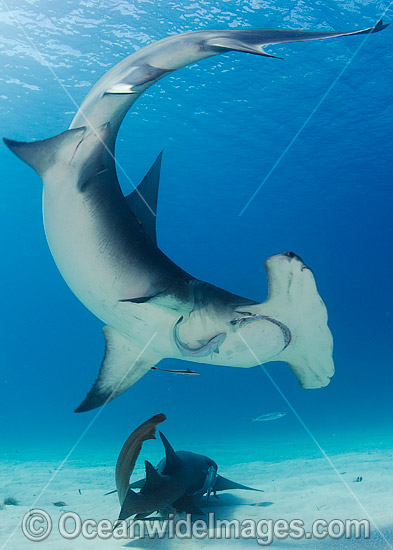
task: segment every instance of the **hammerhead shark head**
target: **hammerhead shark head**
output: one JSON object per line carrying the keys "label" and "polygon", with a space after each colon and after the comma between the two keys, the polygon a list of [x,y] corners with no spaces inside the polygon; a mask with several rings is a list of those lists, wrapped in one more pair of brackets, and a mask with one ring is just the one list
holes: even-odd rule
{"label": "hammerhead shark head", "polygon": [[287,361],[303,388],[319,388],[327,385],[334,373],[332,336],[328,327],[326,308],[318,293],[313,273],[295,253],[276,254],[266,260],[269,288],[267,301],[260,303],[237,296],[210,284],[196,279],[171,261],[158,247],[155,225],[161,154],[139,186],[128,196],[124,197],[117,178],[114,152],[116,136],[125,114],[145,90],[164,76],[183,66],[223,52],[236,51],[271,57],[262,46],[378,32],[387,26],[380,21],[375,27],[358,31],[332,32],[262,29],[199,31],[170,36],[145,47],[123,60],[106,73],[90,91],[72,121],[70,129],[52,138],[30,143],[5,140],[7,146],[38,173],[43,181],[43,212],[45,232],[52,255],[67,284],[84,305],[104,322],[105,352],[97,380],[76,412],[88,411],[100,406],[121,394],[164,358],[174,358],[225,366],[250,367],[270,361]]}
{"label": "hammerhead shark head", "polygon": [[[129,484],[130,477],[144,441],[148,439],[154,439],[156,426],[167,418],[162,414],[158,414],[142,424],[131,434],[123,446],[116,465],[116,485],[121,509],[118,520],[124,520],[135,514],[134,519],[142,519],[157,511],[165,510],[172,508],[178,512],[184,512],[197,515],[204,515],[198,506],[198,501],[205,493],[208,499],[211,493],[215,495],[219,491],[234,489],[261,491],[224,478],[217,473],[218,467],[216,463],[208,457],[196,453],[185,451],[175,451],[163,434],[159,432],[165,451],[165,456],[155,468],[149,461],[145,461],[146,474],[145,478]],[[139,493],[133,490],[139,488]]]}

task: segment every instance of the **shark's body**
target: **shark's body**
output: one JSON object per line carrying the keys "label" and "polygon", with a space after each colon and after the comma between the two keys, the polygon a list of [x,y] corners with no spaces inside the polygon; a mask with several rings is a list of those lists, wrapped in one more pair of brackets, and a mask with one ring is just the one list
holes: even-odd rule
{"label": "shark's body", "polygon": [[270,286],[268,300],[260,304],[197,280],[173,263],[157,246],[155,231],[155,217],[161,156],[156,162],[136,191],[128,197],[123,196],[116,176],[114,149],[117,132],[128,109],[144,90],[166,74],[195,61],[229,50],[234,50],[265,55],[262,45],[374,32],[385,28],[381,21],[374,29],[341,33],[274,30],[202,31],[169,37],[146,47],[125,59],[108,72],[92,89],[82,104],[68,131],[53,138],[29,144],[6,140],[7,145],[38,172],[44,181],[43,212],[46,236],[54,259],[67,284],[81,301],[105,323],[106,351],[98,379],[78,411],[85,411],[101,405],[122,393],[162,359],[169,357],[229,366],[250,367],[272,360],[287,361],[304,387],[313,388],[325,386],[333,375],[332,344],[325,307],[317,291],[313,274],[297,255],[290,253],[273,256],[265,262]]}
{"label": "shark's body", "polygon": [[[252,488],[230,480],[218,474],[218,466],[211,458],[190,451],[175,451],[160,431],[160,436],[165,448],[165,456],[155,468],[150,462],[145,461],[146,477],[130,484],[129,479],[145,439],[155,439],[155,431],[158,424],[165,420],[165,415],[161,414],[153,417],[142,424],[131,434],[123,446],[116,465],[116,486],[121,509],[118,520],[124,520],[133,515],[138,519],[142,519],[157,511],[173,509],[179,512],[184,512],[194,514],[203,514],[198,506],[201,497],[206,494],[208,499],[212,492],[215,496],[218,491],[237,489],[260,491],[260,489]],[[139,493],[133,490],[140,488]]]}

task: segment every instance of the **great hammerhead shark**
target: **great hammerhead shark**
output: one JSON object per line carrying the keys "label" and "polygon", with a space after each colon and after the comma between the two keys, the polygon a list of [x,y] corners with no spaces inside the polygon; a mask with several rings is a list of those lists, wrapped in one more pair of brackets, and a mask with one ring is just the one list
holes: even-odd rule
{"label": "great hammerhead shark", "polygon": [[[203,455],[187,451],[175,451],[163,434],[159,432],[165,451],[165,456],[155,468],[149,461],[145,461],[146,477],[130,484],[129,480],[143,443],[146,439],[154,439],[156,426],[167,418],[162,414],[158,414],[145,422],[132,433],[123,446],[116,465],[116,485],[121,509],[118,520],[123,520],[135,514],[134,519],[142,519],[157,511],[162,511],[172,508],[176,511],[199,515],[203,514],[198,505],[198,500],[205,494],[209,497],[212,492],[215,496],[218,491],[234,489],[261,491],[230,480],[217,474],[218,466],[212,459]],[[139,488],[139,493],[133,490]]]}
{"label": "great hammerhead shark", "polygon": [[55,262],[69,287],[88,308],[104,322],[105,352],[97,380],[76,412],[86,411],[100,406],[121,394],[164,358],[175,358],[218,365],[250,367],[273,360],[287,362],[304,388],[318,388],[327,385],[334,372],[331,334],[327,324],[326,308],[318,293],[313,273],[295,253],[276,254],[266,261],[269,289],[267,301],[260,303],[246,299],[196,279],[172,262],[157,246],[155,222],[161,156],[155,163],[138,188],[127,197],[123,196],[116,174],[114,153],[115,141],[121,122],[130,107],[148,87],[180,67],[223,52],[236,51],[271,57],[262,46],[378,32],[387,26],[380,21],[375,27],[359,31],[327,32],[263,29],[200,31],[171,36],[147,46],[123,60],[105,74],[89,92],[67,131],[49,139],[28,143],[5,140],[6,145],[40,175],[44,183],[43,212],[46,237]]}

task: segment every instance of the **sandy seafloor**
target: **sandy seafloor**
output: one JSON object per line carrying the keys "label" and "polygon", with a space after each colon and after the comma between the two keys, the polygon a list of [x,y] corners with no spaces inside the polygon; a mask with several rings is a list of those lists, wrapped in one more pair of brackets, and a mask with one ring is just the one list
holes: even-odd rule
{"label": "sandy seafloor", "polygon": [[[393,547],[393,493],[391,483],[393,471],[393,436],[364,433],[322,437],[319,442],[326,451],[336,471],[311,439],[301,441],[297,439],[275,440],[233,441],[231,446],[206,441],[198,447],[190,441],[178,442],[176,447],[207,454],[219,464],[219,473],[236,481],[264,490],[264,492],[236,491],[221,493],[219,500],[212,498],[204,512],[214,511],[218,519],[302,519],[307,530],[315,519],[358,519],[371,518],[371,538],[367,540],[291,540],[275,541],[268,548],[302,549],[319,548],[381,549]],[[117,494],[104,496],[105,492],[114,487],[114,469],[118,450],[105,448],[104,443],[101,449],[76,449],[59,471],[59,466],[69,449],[53,449],[44,453],[43,449],[15,449],[13,455],[2,456],[0,467],[0,498],[13,497],[19,501],[19,506],[7,506],[0,510],[0,548],[17,549],[36,547],[63,549],[128,547],[137,549],[206,548],[260,548],[255,540],[181,540],[177,539],[87,540],[82,537],[72,540],[65,540],[58,534],[56,523],[65,510],[77,512],[83,520],[91,518],[97,521],[104,518],[114,521],[119,513]],[[38,543],[28,541],[21,531],[19,523],[24,515],[32,506],[43,509],[51,515],[54,527],[48,539]],[[156,463],[163,455],[160,442],[145,442],[132,479],[143,477],[143,458]],[[52,504],[61,500],[68,505],[60,508]],[[361,482],[353,481],[359,476],[363,477]]]}

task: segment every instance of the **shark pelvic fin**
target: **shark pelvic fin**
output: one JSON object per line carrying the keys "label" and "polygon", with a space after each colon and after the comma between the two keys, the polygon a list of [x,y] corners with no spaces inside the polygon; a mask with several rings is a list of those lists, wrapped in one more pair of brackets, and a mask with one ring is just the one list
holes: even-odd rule
{"label": "shark pelvic fin", "polygon": [[71,130],[68,130],[62,133],[48,139],[30,142],[23,142],[15,141],[3,138],[5,145],[18,157],[34,169],[38,175],[42,178],[48,168],[58,161],[59,151],[66,149],[74,150],[82,139],[86,131],[86,127],[82,127]]}
{"label": "shark pelvic fin", "polygon": [[5,144],[22,160],[32,167],[43,180],[47,171],[54,166],[64,165],[76,179],[78,188],[82,191],[91,178],[106,170],[102,162],[102,156],[111,132],[110,124],[106,123],[95,130],[88,130],[84,127],[68,130],[51,138],[29,143],[12,141],[4,138]]}
{"label": "shark pelvic fin", "polygon": [[157,245],[156,230],[156,217],[158,194],[162,157],[162,152],[161,152],[142,181],[132,193],[126,196],[126,200],[131,210],[140,221],[144,230],[156,246]]}
{"label": "shark pelvic fin", "polygon": [[213,492],[219,491],[223,491],[227,490],[236,489],[250,490],[264,492],[263,490],[252,488],[248,486],[232,481],[222,476],[217,474],[215,483],[213,487]]}
{"label": "shark pelvic fin", "polygon": [[170,474],[179,467],[181,463],[181,459],[180,459],[167,439],[161,431],[159,431],[159,435],[163,443],[165,451],[166,459],[165,467],[162,472],[163,475],[167,475]]}
{"label": "shark pelvic fin", "polygon": [[121,394],[135,383],[159,361],[159,357],[151,355],[148,351],[142,352],[142,348],[134,343],[126,336],[118,332],[110,326],[106,326],[103,330],[105,341],[105,353],[98,376],[93,386],[85,399],[75,412],[83,412],[88,411],[103,405]]}

